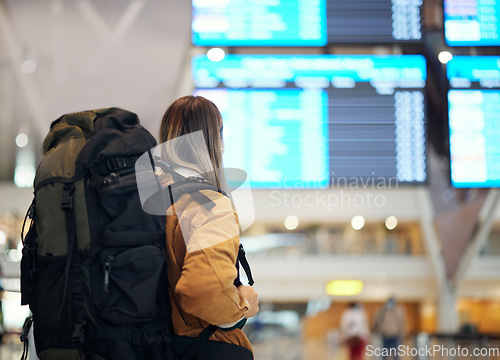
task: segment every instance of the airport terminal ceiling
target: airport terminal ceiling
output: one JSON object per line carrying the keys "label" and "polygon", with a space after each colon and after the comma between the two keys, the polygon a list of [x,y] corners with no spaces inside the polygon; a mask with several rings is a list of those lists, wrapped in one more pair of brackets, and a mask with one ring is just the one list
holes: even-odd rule
{"label": "airport terminal ceiling", "polygon": [[[192,51],[190,44],[191,30],[189,24],[191,8],[190,1],[135,0],[94,1],[90,0],[69,1],[61,0],[30,1],[26,0],[2,0],[1,5],[2,26],[1,61],[4,88],[14,89],[10,93],[14,100],[6,110],[12,116],[2,116],[2,122],[16,123],[5,126],[13,132],[18,132],[20,127],[28,127],[40,142],[51,121],[64,113],[103,106],[121,106],[138,113],[143,122],[155,133],[158,128],[158,123],[166,104],[176,97],[185,79],[184,68]],[[442,25],[441,1],[427,0],[424,4],[422,14],[424,31],[432,31]],[[394,51],[401,52],[400,48],[393,49],[391,45],[378,44],[375,48],[361,45],[353,49],[351,45],[343,45],[327,51],[334,53],[357,53],[377,51],[390,53]],[[31,59],[36,62],[36,71],[28,76],[15,71],[8,71]],[[310,48],[287,49],[270,48],[257,50],[302,53],[316,52]]]}

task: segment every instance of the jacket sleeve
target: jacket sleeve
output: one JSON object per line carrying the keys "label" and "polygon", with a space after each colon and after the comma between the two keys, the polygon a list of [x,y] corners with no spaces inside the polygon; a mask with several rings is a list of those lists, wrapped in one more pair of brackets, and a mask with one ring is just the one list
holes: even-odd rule
{"label": "jacket sleeve", "polygon": [[235,323],[243,318],[248,311],[249,307],[248,303],[233,283],[237,275],[237,271],[235,265],[239,247],[239,230],[236,216],[233,210],[229,199],[225,197],[219,197],[215,202],[215,207],[209,211],[200,206],[193,210],[184,212],[180,217],[179,221],[187,249],[180,279],[177,283],[175,290],[183,310],[211,324],[220,325]]}

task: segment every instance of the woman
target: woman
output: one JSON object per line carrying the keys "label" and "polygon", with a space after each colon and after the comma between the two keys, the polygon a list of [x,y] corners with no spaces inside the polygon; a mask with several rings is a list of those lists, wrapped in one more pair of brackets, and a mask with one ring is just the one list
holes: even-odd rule
{"label": "woman", "polygon": [[366,315],[361,304],[355,302],[351,302],[341,316],[341,321],[340,326],[341,334],[349,350],[349,356],[350,360],[362,360],[366,346],[366,343],[369,336],[369,333]]}
{"label": "woman", "polygon": [[[168,270],[173,328],[175,335],[196,337],[210,324],[217,325],[218,329],[209,339],[241,346],[251,350],[251,345],[239,327],[246,319],[255,315],[258,310],[257,295],[250,286],[235,286],[233,281],[237,278],[236,262],[239,248],[238,223],[230,199],[219,192],[211,190],[200,191],[216,205],[210,209],[202,206],[189,194],[182,195],[167,212],[167,225],[166,230]],[[225,189],[222,171],[222,117],[216,106],[210,101],[202,97],[184,96],[172,103],[165,113],[161,124],[159,137],[163,147],[162,158],[175,173],[185,177],[202,178],[219,189]],[[162,178],[163,185],[169,185],[175,180],[167,175]]]}

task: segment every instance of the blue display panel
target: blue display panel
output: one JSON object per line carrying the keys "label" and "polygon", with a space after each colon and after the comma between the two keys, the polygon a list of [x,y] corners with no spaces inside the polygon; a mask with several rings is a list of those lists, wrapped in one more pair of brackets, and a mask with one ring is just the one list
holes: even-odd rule
{"label": "blue display panel", "polygon": [[256,88],[281,88],[290,83],[299,88],[327,88],[331,86],[335,88],[354,88],[357,82],[369,82],[380,92],[386,91],[393,93],[395,87],[408,88],[424,88],[427,74],[425,57],[418,55],[391,55],[387,56],[361,55],[298,55],[294,56],[284,55],[253,55],[249,56],[233,55],[228,55],[220,62],[211,61],[205,55],[193,57],[192,64],[192,77],[197,87],[215,87],[220,85],[231,88],[251,87]]}
{"label": "blue display panel", "polygon": [[448,106],[450,142],[451,178],[453,186],[462,188],[481,187],[499,187],[500,181],[500,57],[492,56],[478,57],[456,56],[447,65],[447,74],[451,88],[448,93]]}
{"label": "blue display panel", "polygon": [[417,42],[422,40],[422,29],[421,18],[423,0],[327,0],[327,30],[329,43],[370,43]]}
{"label": "blue display panel", "polygon": [[326,0],[258,0],[252,1],[230,0],[192,0],[192,44],[203,46],[322,46],[327,44],[326,27]]}
{"label": "blue display panel", "polygon": [[446,43],[450,46],[496,46],[500,45],[499,27],[500,11],[500,0],[444,0],[444,19],[445,37]]}
{"label": "blue display panel", "polygon": [[[413,55],[391,56],[337,56],[333,55],[313,56],[272,56],[256,55],[248,56],[230,55],[220,62],[213,62],[202,56],[193,58],[192,74],[198,93],[212,99],[223,113],[225,139],[227,152],[225,156],[226,165],[250,164],[250,179],[254,186],[298,188],[322,187],[327,184],[345,183],[372,184],[419,183],[425,181],[425,107],[424,90],[426,78],[426,63],[424,57]],[[239,134],[233,142],[233,133]]]}
{"label": "blue display panel", "polygon": [[327,93],[320,90],[300,90],[296,89],[264,90],[201,89],[196,91],[196,95],[204,96],[216,103],[224,119],[224,142],[225,146],[224,167],[247,169],[252,186],[256,188],[275,188],[279,187],[296,188],[319,188],[328,186],[328,156],[327,139],[328,135],[327,116]]}
{"label": "blue display panel", "polygon": [[259,0],[253,1],[231,0],[192,0],[192,44],[200,46],[323,46],[329,43],[381,43],[418,42],[422,40],[422,26],[421,22],[422,0]]}

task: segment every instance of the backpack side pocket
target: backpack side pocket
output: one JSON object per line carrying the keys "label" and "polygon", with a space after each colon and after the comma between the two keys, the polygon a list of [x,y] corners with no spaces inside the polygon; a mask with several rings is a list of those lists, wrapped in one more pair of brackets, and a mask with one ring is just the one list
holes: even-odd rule
{"label": "backpack side pocket", "polygon": [[21,274],[21,305],[27,305],[32,303],[33,297],[33,285],[36,266],[37,247],[36,238],[36,227],[33,221],[30,228],[23,240],[22,257],[20,266]]}

